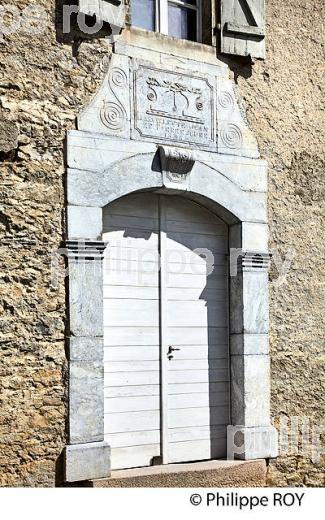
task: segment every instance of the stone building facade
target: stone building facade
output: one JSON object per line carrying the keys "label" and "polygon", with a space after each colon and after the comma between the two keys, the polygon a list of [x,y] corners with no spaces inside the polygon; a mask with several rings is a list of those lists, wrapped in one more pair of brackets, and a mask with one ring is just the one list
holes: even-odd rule
{"label": "stone building facade", "polygon": [[[66,133],[76,129],[76,117],[87,107],[102,84],[109,69],[112,47],[105,26],[99,35],[85,38],[74,25],[69,35],[62,32],[62,2],[38,2],[47,14],[46,31],[32,37],[23,28],[0,39],[0,160],[1,182],[1,327],[0,486],[52,486],[63,483],[62,452],[69,441],[68,384],[69,380],[67,340],[69,307],[68,286],[63,278],[53,285],[51,266],[53,254],[67,238],[66,207],[67,150]],[[319,453],[322,448],[322,426],[324,418],[324,373],[322,269],[323,265],[322,237],[324,224],[324,181],[322,177],[324,158],[322,143],[323,60],[322,15],[324,8],[322,0],[279,1],[267,0],[267,60],[251,63],[247,59],[218,55],[220,63],[230,68],[234,91],[247,118],[249,127],[257,140],[261,156],[268,163],[268,218],[270,229],[269,248],[274,254],[269,275],[270,301],[271,416],[278,429],[287,420],[291,426],[290,447],[268,462],[267,484],[273,486],[301,485],[324,486],[324,458],[310,451],[311,434],[319,437]],[[303,447],[301,434],[308,421],[308,441]],[[22,12],[28,3],[15,0],[14,6]],[[299,445],[295,447],[294,432],[298,431]]]}

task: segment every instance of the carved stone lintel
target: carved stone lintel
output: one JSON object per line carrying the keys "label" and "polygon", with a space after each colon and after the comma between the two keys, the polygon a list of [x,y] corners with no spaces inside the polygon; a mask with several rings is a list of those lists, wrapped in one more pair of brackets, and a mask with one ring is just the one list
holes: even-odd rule
{"label": "carved stone lintel", "polygon": [[68,258],[74,260],[78,261],[91,260],[103,260],[105,250],[107,243],[100,241],[67,240],[65,244],[67,250],[67,254]]}

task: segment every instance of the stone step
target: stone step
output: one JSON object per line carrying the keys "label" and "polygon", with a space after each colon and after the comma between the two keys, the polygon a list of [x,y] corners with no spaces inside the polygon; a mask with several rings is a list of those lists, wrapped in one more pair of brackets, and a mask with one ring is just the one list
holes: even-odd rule
{"label": "stone step", "polygon": [[209,461],[193,463],[165,465],[131,469],[127,470],[112,471],[111,477],[107,478],[87,481],[84,485],[88,487],[94,487],[98,488],[109,487],[223,487],[264,487],[266,484],[266,463],[264,459],[261,460],[247,461]]}

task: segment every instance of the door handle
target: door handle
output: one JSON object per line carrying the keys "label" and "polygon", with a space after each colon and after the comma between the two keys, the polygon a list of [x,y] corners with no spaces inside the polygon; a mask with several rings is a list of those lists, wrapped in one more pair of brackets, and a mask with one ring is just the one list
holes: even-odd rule
{"label": "door handle", "polygon": [[179,348],[175,348],[171,346],[170,345],[167,353],[167,356],[169,360],[173,359],[173,355],[172,352],[181,350]]}

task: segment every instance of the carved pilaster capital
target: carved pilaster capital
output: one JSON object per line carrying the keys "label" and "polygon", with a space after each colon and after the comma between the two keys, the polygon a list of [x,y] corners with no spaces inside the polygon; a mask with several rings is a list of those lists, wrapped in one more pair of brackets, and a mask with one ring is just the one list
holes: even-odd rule
{"label": "carved pilaster capital", "polygon": [[245,251],[236,249],[230,250],[230,274],[233,275],[245,271],[268,271],[270,264],[272,254],[268,252],[252,251]]}
{"label": "carved pilaster capital", "polygon": [[67,257],[72,260],[80,261],[91,260],[96,260],[100,261],[103,260],[105,249],[108,243],[100,241],[76,240],[68,240],[64,243],[67,250]]}
{"label": "carved pilaster capital", "polygon": [[267,252],[266,253],[253,251],[243,251],[243,254],[239,258],[240,265],[242,270],[268,270],[270,265],[271,257],[272,259],[272,254]]}

